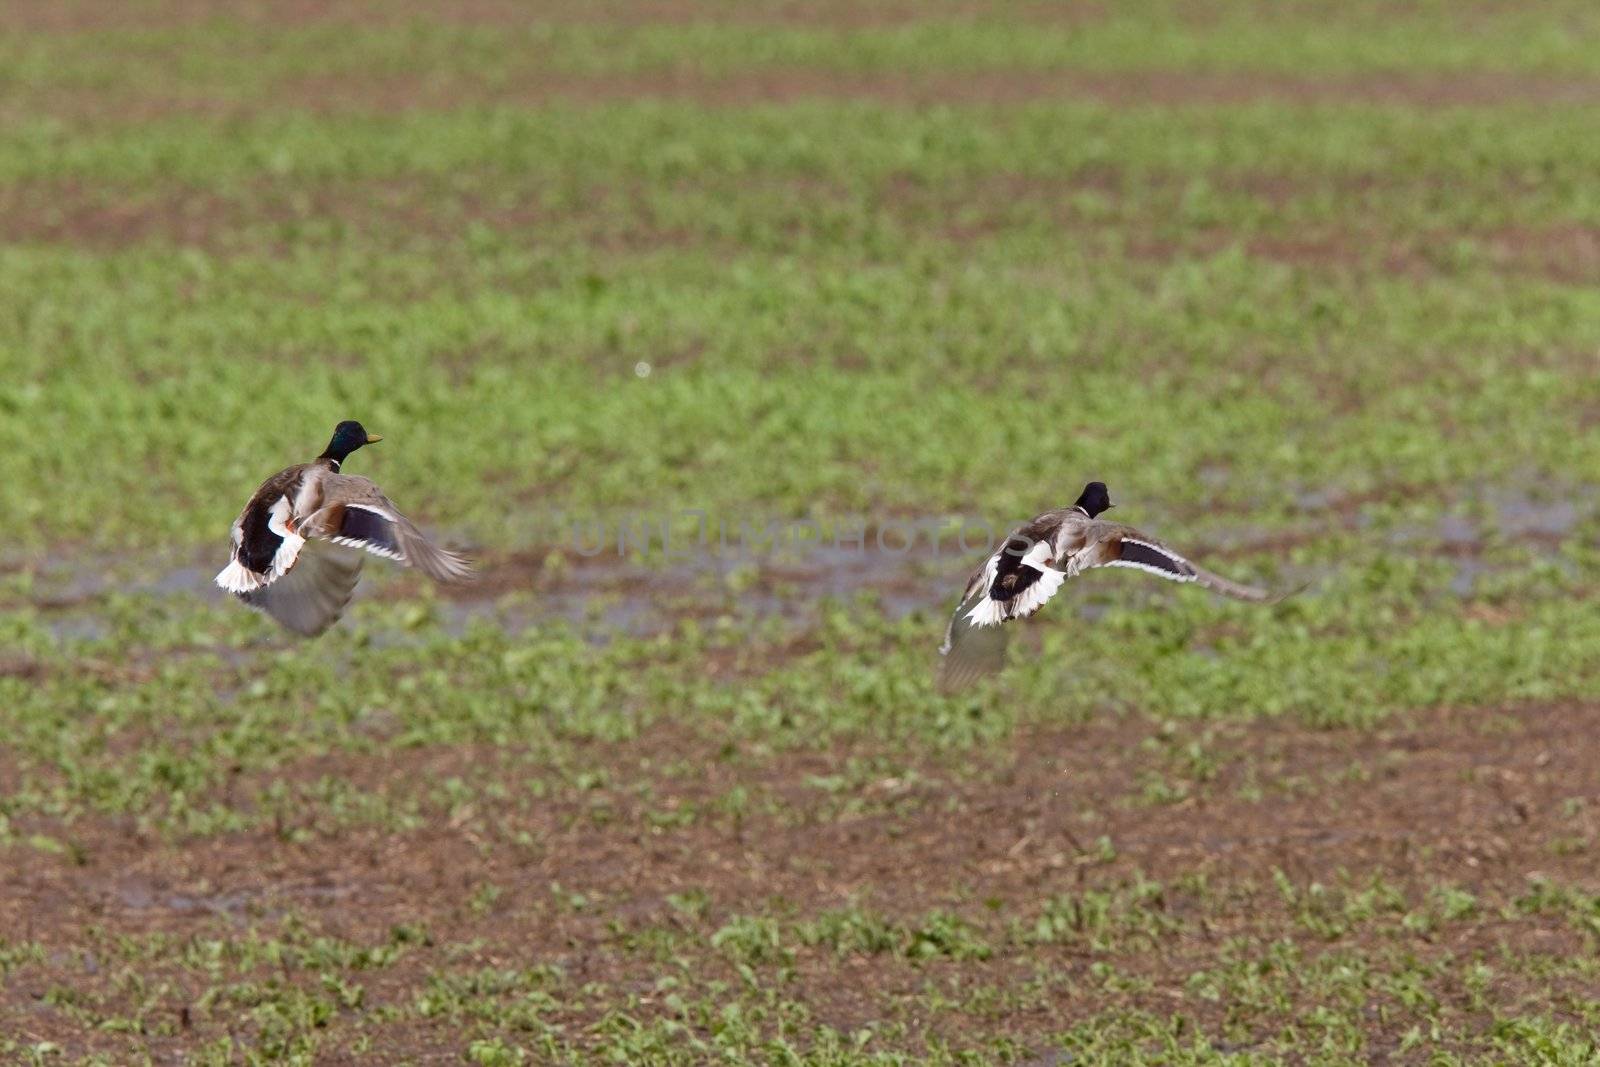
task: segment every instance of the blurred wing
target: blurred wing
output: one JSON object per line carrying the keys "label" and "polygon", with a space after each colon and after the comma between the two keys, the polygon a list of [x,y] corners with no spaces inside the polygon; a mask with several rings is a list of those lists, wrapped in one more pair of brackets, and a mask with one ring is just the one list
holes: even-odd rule
{"label": "blurred wing", "polygon": [[338,619],[349,602],[359,579],[363,558],[359,552],[325,542],[312,541],[305,544],[294,564],[278,580],[236,595],[247,604],[265,612],[289,630],[307,637],[320,634]]}
{"label": "blurred wing", "polygon": [[950,621],[940,652],[938,683],[942,692],[951,693],[967,688],[983,677],[998,672],[1004,665],[1011,629],[1003,626],[977,626],[967,616],[977,602],[976,595],[963,600]]}

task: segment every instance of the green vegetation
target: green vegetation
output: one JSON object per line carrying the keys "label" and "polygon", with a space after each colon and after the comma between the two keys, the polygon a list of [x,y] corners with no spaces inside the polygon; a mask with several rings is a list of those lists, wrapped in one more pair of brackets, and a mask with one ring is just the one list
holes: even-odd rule
{"label": "green vegetation", "polygon": [[[1591,1062],[1596,1059],[1600,714],[1600,434],[1599,18],[1593,5],[1216,3],[823,6],[806,19],[780,5],[548,6],[536,20],[485,1],[446,21],[353,3],[324,18],[276,1],[224,18],[177,3],[0,11],[0,795],[0,1058],[36,1063],[597,1062],[668,1064]],[[1125,516],[1232,575],[1310,588],[1265,611],[1115,573],[1084,577],[1024,629],[1012,670],[966,696],[937,694],[930,663],[970,553],[768,555],[737,565],[574,551],[570,524],[705,513],[737,525],[1012,519],[1070,500],[1091,476],[1108,480]],[[349,617],[317,642],[299,644],[208,588],[235,512],[262,476],[313,453],[346,416],[386,436],[352,461],[442,539],[473,546],[489,578],[476,590],[439,592],[375,564]]]}

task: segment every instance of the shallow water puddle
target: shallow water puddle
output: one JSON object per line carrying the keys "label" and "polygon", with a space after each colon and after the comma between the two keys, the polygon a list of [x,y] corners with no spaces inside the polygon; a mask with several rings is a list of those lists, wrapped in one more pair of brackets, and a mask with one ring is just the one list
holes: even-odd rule
{"label": "shallow water puddle", "polygon": [[[553,567],[542,553],[486,559],[479,583],[428,591],[413,573],[370,564],[352,604],[430,598],[422,622],[436,623],[455,636],[483,623],[514,634],[551,621],[573,625],[598,644],[617,634],[638,637],[670,632],[685,619],[727,619],[747,623],[778,619],[804,624],[815,623],[827,604],[867,602],[892,621],[922,611],[939,618],[953,606],[962,584],[982,552],[964,553],[947,543],[936,551],[833,542],[822,538],[764,553],[707,551],[679,558],[644,557],[607,550],[582,557],[563,555]],[[1429,520],[1400,519],[1374,531],[1370,511],[1340,507],[1334,493],[1301,494],[1303,505],[1315,498],[1323,525],[1303,530],[1232,525],[1193,547],[1195,558],[1224,557],[1214,565],[1227,572],[1226,556],[1278,552],[1350,529],[1365,528],[1387,545],[1414,550],[1436,545],[1456,563],[1447,589],[1454,597],[1470,598],[1482,577],[1505,569],[1482,558],[1491,546],[1524,540],[1548,552],[1600,515],[1600,491],[1579,490],[1538,501],[1523,490],[1486,487]],[[40,611],[42,624],[62,643],[104,641],[113,631],[107,601],[113,597],[187,598],[232,610],[211,579],[217,559],[149,560],[108,570],[67,556],[19,564],[28,573],[23,602]],[[1052,610],[1068,610],[1087,622],[1099,617],[1124,589],[1090,587]],[[1326,577],[1326,569],[1286,564],[1277,576],[1285,584],[1300,585]],[[408,643],[415,616],[376,637],[381,644]]]}

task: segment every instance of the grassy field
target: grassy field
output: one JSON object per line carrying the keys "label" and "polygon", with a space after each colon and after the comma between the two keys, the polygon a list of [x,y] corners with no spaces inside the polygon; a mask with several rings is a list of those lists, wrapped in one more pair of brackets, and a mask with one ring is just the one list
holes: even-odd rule
{"label": "grassy field", "polygon": [[[460,3],[136,1],[0,4],[0,1058],[21,1063],[938,1064],[1594,1063],[1600,1052],[1600,226],[1600,10],[1591,2],[817,3]],[[453,591],[374,565],[348,618],[316,642],[297,642],[210,587],[235,512],[263,476],[316,453],[338,419],[357,418],[387,439],[350,460],[432,531],[478,556],[485,580]],[[933,651],[973,553],[924,537],[908,552],[879,547],[889,527],[1016,519],[1070,501],[1090,477],[1108,481],[1123,517],[1239,579],[1310,587],[1272,609],[1230,603],[1125,572],[1085,575],[1023,629],[1010,670],[967,695],[936,692]],[[723,533],[815,522],[814,540],[742,554],[685,546],[699,510]],[[616,532],[644,517],[671,525],[678,549],[615,550]],[[606,533],[605,552],[580,551],[574,525]]]}

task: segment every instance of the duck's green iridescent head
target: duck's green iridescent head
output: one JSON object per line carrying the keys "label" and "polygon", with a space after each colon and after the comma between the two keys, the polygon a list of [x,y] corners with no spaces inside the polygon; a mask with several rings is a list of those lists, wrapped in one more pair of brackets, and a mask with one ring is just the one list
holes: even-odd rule
{"label": "duck's green iridescent head", "polygon": [[358,421],[346,420],[337,425],[328,446],[320,458],[327,458],[341,464],[349,454],[367,444],[382,440],[380,435],[368,433]]}
{"label": "duck's green iridescent head", "polygon": [[1091,519],[1114,506],[1110,500],[1108,490],[1104,482],[1092,481],[1087,484],[1074,506],[1081,508]]}

